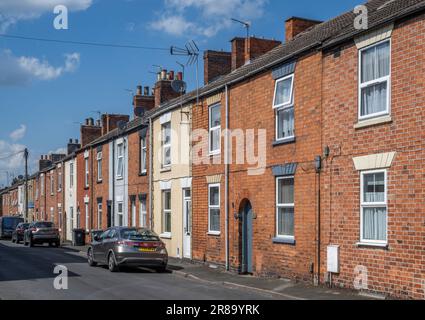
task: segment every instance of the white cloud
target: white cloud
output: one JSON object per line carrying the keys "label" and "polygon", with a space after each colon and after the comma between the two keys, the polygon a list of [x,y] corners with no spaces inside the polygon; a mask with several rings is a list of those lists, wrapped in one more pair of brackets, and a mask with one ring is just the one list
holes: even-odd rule
{"label": "white cloud", "polygon": [[79,67],[80,61],[80,54],[78,53],[64,54],[65,60],[63,66],[55,67],[49,64],[49,63],[46,59],[40,60],[39,58],[22,56],[18,57],[14,56],[10,50],[0,51],[0,86],[10,86],[23,85],[29,83],[33,80],[50,80],[55,79],[66,73],[74,72]]}
{"label": "white cloud", "polygon": [[[221,30],[228,28],[232,25],[231,18],[237,18],[245,20],[259,19],[264,13],[264,8],[268,0],[164,0],[165,12],[155,21],[151,22],[150,27],[155,30],[164,32],[175,36],[190,35],[210,37],[214,36]],[[188,16],[190,10],[193,11],[190,19]]]}
{"label": "white cloud", "polygon": [[20,140],[25,136],[26,132],[27,129],[25,125],[22,124],[19,128],[10,133],[10,137],[13,141],[17,141]]}
{"label": "white cloud", "polygon": [[21,168],[23,165],[23,153],[18,153],[25,149],[24,145],[14,143],[10,143],[0,139],[0,170],[2,171],[6,170],[7,171],[15,170]]}
{"label": "white cloud", "polygon": [[48,154],[67,154],[67,148],[62,148],[64,147],[60,148],[59,148],[55,150],[48,152]]}
{"label": "white cloud", "polygon": [[48,12],[53,13],[54,6],[61,5],[65,5],[69,11],[80,11],[88,9],[92,4],[94,0],[0,0],[0,31],[4,32],[12,25],[21,20],[26,20],[39,18],[43,14]]}

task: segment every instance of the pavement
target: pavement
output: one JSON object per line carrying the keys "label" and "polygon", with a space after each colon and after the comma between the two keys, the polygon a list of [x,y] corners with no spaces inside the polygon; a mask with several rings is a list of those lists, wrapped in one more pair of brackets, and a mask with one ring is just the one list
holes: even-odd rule
{"label": "pavement", "polygon": [[[317,287],[287,279],[275,278],[265,278],[236,274],[232,272],[227,272],[213,265],[207,265],[195,263],[185,260],[173,258],[169,258],[169,271],[176,275],[186,279],[192,280],[209,285],[221,286],[232,289],[238,289],[243,291],[254,292],[276,299],[303,300],[368,300],[374,297],[361,295],[358,292],[345,289],[329,288],[321,286]],[[67,246],[63,246],[68,249],[78,251],[82,255],[86,255],[88,246],[79,247]]]}

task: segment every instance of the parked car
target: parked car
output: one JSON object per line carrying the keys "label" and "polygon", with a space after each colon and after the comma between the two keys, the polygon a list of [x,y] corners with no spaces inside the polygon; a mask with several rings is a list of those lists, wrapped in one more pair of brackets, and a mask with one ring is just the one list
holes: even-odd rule
{"label": "parked car", "polygon": [[95,266],[98,264],[106,264],[111,272],[117,272],[121,266],[142,267],[154,268],[159,272],[165,272],[168,262],[168,254],[165,245],[155,233],[147,229],[140,228],[114,227],[107,230],[99,236],[95,236],[87,251],[88,262],[90,266]]}
{"label": "parked car", "polygon": [[18,224],[24,222],[24,219],[20,217],[6,216],[2,217],[0,217],[0,239],[11,239],[13,231],[15,230]]}
{"label": "parked car", "polygon": [[57,247],[60,245],[60,238],[59,231],[52,222],[34,222],[30,224],[28,229],[24,233],[24,244],[32,247],[36,244],[42,244],[47,243],[51,246],[53,245]]}
{"label": "parked car", "polygon": [[24,236],[25,230],[27,230],[28,229],[30,224],[28,223],[19,223],[15,230],[13,231],[12,236],[12,242],[20,244],[19,243],[24,240]]}

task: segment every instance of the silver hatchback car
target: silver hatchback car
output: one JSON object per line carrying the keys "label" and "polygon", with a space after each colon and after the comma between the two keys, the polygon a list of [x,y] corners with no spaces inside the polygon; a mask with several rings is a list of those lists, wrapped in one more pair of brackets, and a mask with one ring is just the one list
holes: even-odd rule
{"label": "silver hatchback car", "polygon": [[139,228],[117,227],[112,227],[99,236],[95,236],[87,251],[88,262],[90,266],[95,266],[99,264],[107,264],[110,271],[115,272],[119,271],[120,266],[142,267],[153,268],[162,273],[166,270],[168,262],[168,254],[165,245],[155,233],[147,229]]}

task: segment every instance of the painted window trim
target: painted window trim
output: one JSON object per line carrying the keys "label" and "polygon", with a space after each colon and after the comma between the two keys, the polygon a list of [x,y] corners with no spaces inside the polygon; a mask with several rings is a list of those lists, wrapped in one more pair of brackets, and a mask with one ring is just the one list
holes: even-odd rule
{"label": "painted window trim", "polygon": [[[208,122],[209,130],[209,155],[212,156],[221,154],[221,107],[221,103],[219,102],[209,106],[209,115],[208,119],[209,123]],[[211,112],[214,107],[219,107],[220,113],[220,124],[219,126],[211,127]],[[213,142],[211,138],[211,134],[216,131],[220,131],[218,148],[215,150],[212,149]]]}
{"label": "painted window trim", "polygon": [[[208,187],[208,234],[211,235],[220,235],[221,233],[221,184],[219,183],[215,183],[213,184],[209,184]],[[220,230],[211,230],[211,210],[215,210],[213,209],[217,210],[218,208],[220,215]],[[211,189],[213,188],[218,188],[218,197],[219,197],[218,201],[219,205],[211,205]]]}
{"label": "painted window trim", "polygon": [[[279,181],[282,180],[293,180],[294,184],[294,197],[295,195],[295,176],[291,175],[292,176],[284,176],[276,177],[276,196],[275,200],[276,210],[276,231],[275,229],[276,235],[275,239],[294,240],[295,240],[295,201],[294,203],[290,203],[280,204],[278,202]],[[278,220],[279,210],[281,208],[293,208],[294,210],[294,235],[280,235],[279,232]]]}
{"label": "painted window trim", "polygon": [[[140,173],[142,174],[146,174],[147,172],[147,150],[146,137],[141,137],[140,140]],[[144,162],[143,160],[143,155],[146,154],[146,157]]]}
{"label": "painted window trim", "polygon": [[[286,76],[279,79],[275,80],[275,87],[273,101],[273,109],[279,109],[293,105],[294,87],[294,73],[291,74]],[[279,83],[284,81],[288,79],[291,79],[291,91],[289,100],[278,105],[275,104],[276,100],[277,92],[277,88]]]}
{"label": "painted window trim", "polygon": [[[171,128],[171,121],[169,121],[162,124],[161,123],[162,142],[162,151],[161,149],[162,155],[162,168],[165,169],[169,169],[172,165],[172,158],[171,154],[172,150],[171,145],[172,145]],[[170,142],[166,144],[164,143],[165,139],[165,127],[168,126],[169,124],[170,130]],[[165,164],[165,151],[168,147],[170,150],[170,162],[169,164]]]}
{"label": "painted window trim", "polygon": [[[392,64],[392,42],[391,37],[362,48],[358,50],[358,120],[359,122],[375,118],[386,116],[391,116],[391,94]],[[389,42],[389,59],[390,57],[389,66],[389,75],[381,78],[369,81],[365,83],[361,83],[362,75],[362,52],[379,45],[384,43]],[[362,99],[362,89],[378,84],[387,82],[387,102],[385,111],[375,113],[364,116],[361,115]]]}
{"label": "painted window trim", "polygon": [[85,158],[84,161],[85,170],[84,183],[85,188],[88,188],[89,186],[89,158]]}
{"label": "painted window trim", "polygon": [[[388,245],[388,224],[389,226],[388,219],[389,215],[388,214],[388,169],[379,169],[377,170],[366,170],[360,172],[360,240],[359,245],[384,247]],[[364,214],[363,213],[365,208],[371,208],[369,207],[375,208],[377,207],[382,208],[386,208],[386,241],[380,240],[372,240],[364,239],[363,234],[363,223],[364,223],[363,219]],[[384,173],[385,200],[384,202],[370,203],[364,201],[364,176],[370,174],[374,174],[377,173]]]}
{"label": "painted window trim", "polygon": [[98,202],[97,205],[97,221],[98,229],[101,229],[102,227],[101,223],[103,212],[103,204],[102,202]]}
{"label": "painted window trim", "polygon": [[[144,227],[144,228],[148,227],[147,214],[147,200],[145,199],[141,200],[139,200],[139,216],[140,222],[139,220],[140,226],[140,227]],[[145,219],[146,223],[144,225],[143,222],[143,217],[147,218]],[[145,209],[143,209],[143,204],[144,202]]]}
{"label": "painted window trim", "polygon": [[[164,231],[165,227],[165,217],[166,213],[169,213],[170,215],[170,222],[171,230],[172,228],[171,222],[172,214],[172,203],[171,205],[172,198],[172,194],[171,189],[166,189],[168,190],[162,190],[162,224],[161,228],[162,230],[161,237],[167,237],[171,238],[172,231]],[[168,193],[170,194],[170,209],[165,209],[165,194]]]}
{"label": "painted window trim", "polygon": [[[294,134],[291,136],[286,137],[282,138],[279,138],[278,129],[278,122],[279,118],[278,115],[279,111],[282,111],[287,110],[293,108],[295,113],[294,102],[294,73],[291,74],[286,76],[275,80],[275,85],[273,101],[273,108],[275,111],[275,141],[278,142],[293,141],[295,138],[295,131],[294,129]],[[291,92],[289,101],[285,103],[279,105],[275,105],[278,83],[279,83],[288,79],[292,77],[291,86]]]}
{"label": "painted window trim", "polygon": [[[117,216],[119,221],[119,216],[122,216],[123,227],[125,225],[124,216],[124,202],[122,201],[117,201]],[[122,211],[120,213],[119,209],[121,203],[122,207]]]}
{"label": "painted window trim", "polygon": [[96,156],[97,164],[97,181],[100,182],[103,180],[102,167],[103,155],[102,151],[101,151],[97,153],[97,158]]}
{"label": "painted window trim", "polygon": [[[124,143],[123,141],[119,141],[121,142],[117,143],[117,164],[116,177],[118,180],[123,179],[124,173]],[[119,160],[122,159],[122,172],[119,172]],[[120,148],[122,153],[120,154],[119,152]]]}

